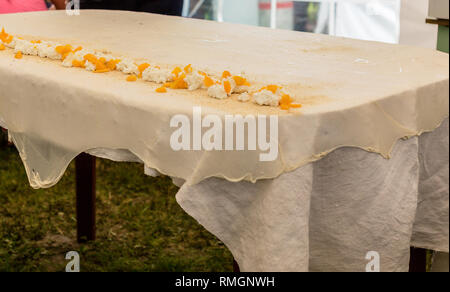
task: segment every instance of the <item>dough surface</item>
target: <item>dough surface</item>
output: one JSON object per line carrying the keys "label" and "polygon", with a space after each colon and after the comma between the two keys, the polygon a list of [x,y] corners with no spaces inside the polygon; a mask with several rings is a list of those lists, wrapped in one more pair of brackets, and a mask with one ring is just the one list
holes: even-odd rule
{"label": "dough surface", "polygon": [[[148,60],[154,65],[171,66],[192,64],[196,68],[219,74],[226,69],[237,75],[243,70],[252,84],[281,84],[303,108],[289,111],[239,102],[236,95],[229,99],[221,100],[209,98],[203,89],[192,92],[181,90],[161,94],[155,93],[156,84],[140,82],[127,83],[121,73],[94,74],[78,68],[63,68],[60,62],[26,56],[19,60],[13,58],[11,50],[0,51],[0,121],[8,128],[24,162],[32,187],[51,187],[58,181],[70,161],[79,153],[95,148],[128,149],[149,167],[171,176],[184,179],[191,185],[210,177],[221,177],[233,181],[273,178],[320,158],[335,149],[345,146],[358,147],[388,157],[396,140],[434,130],[448,115],[449,87],[449,55],[427,49],[362,41],[311,34],[132,12],[82,10],[80,16],[68,16],[62,11],[0,15],[0,26],[4,26],[8,33],[26,38],[49,40],[103,50],[138,60]],[[203,114],[279,115],[279,157],[273,162],[260,162],[258,151],[173,151],[168,144],[173,130],[169,125],[170,118],[178,113],[192,116],[192,106],[201,106]]]}

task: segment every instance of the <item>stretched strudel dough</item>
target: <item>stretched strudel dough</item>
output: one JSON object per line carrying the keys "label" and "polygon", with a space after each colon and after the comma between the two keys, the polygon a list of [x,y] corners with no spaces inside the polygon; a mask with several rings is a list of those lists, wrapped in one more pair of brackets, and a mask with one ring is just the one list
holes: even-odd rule
{"label": "stretched strudel dough", "polygon": [[[94,74],[78,68],[63,68],[59,62],[27,56],[20,60],[14,59],[11,50],[0,51],[0,121],[8,128],[24,162],[31,185],[36,188],[53,186],[59,179],[70,161],[81,152],[97,148],[128,149],[149,167],[171,176],[184,179],[192,185],[208,177],[220,177],[233,181],[272,178],[319,159],[336,148],[349,146],[379,153],[387,158],[397,140],[434,130],[448,116],[449,88],[449,55],[432,50],[288,31],[132,12],[82,10],[80,16],[69,16],[63,11],[0,15],[0,23],[9,33],[27,38],[51,40],[98,49],[163,66],[188,65],[218,73],[226,69],[234,73],[244,72],[252,83],[283,85],[303,107],[289,112],[237,101],[237,97],[221,100],[209,98],[203,90],[191,92],[182,90],[159,94],[154,91],[157,85],[143,82],[126,83],[122,73]],[[261,162],[258,151],[174,151],[168,146],[173,129],[169,127],[169,120],[176,114],[192,115],[192,107],[200,105],[204,114],[279,114],[279,155],[275,161]]]}

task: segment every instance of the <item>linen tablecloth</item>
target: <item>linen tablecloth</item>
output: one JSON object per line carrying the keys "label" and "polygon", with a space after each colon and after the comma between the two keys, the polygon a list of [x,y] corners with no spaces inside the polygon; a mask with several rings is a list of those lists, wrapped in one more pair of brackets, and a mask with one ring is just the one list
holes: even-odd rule
{"label": "linen tablecloth", "polygon": [[[127,83],[121,73],[94,74],[75,68],[63,68],[60,63],[29,56],[17,60],[11,50],[0,51],[0,122],[6,127],[23,160],[31,186],[35,188],[50,187],[58,182],[71,160],[82,151],[117,160],[142,161],[149,174],[161,173],[173,177],[181,188],[176,198],[182,207],[228,246],[244,271],[281,270],[364,270],[368,251],[379,252],[382,271],[406,270],[409,244],[448,251],[448,106],[449,97],[448,55],[430,50],[301,33],[146,14],[114,11],[82,11],[81,16],[69,17],[63,12],[32,13],[0,16],[0,22],[10,33],[25,38],[51,40],[103,50],[142,61],[149,60],[152,65],[169,66],[192,64],[196,68],[217,74],[225,69],[235,72],[244,71],[249,80],[256,85],[273,83],[283,85],[303,107],[289,112],[237,101],[235,97],[224,100],[209,99],[204,92],[171,91],[163,96],[155,92],[156,85],[141,82]],[[171,133],[170,120],[174,115],[184,114],[193,120],[193,106],[201,106],[203,115],[274,115],[278,117],[278,158],[272,161],[259,161],[261,151],[174,151],[169,146]]]}

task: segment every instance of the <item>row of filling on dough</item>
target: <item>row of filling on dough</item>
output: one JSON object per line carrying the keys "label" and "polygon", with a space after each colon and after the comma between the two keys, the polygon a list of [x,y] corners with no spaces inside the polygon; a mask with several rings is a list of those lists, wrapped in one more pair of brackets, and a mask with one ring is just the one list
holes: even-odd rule
{"label": "row of filling on dough", "polygon": [[191,91],[203,88],[207,90],[208,96],[222,100],[228,98],[233,94],[238,94],[238,100],[244,102],[252,100],[255,104],[276,107],[286,110],[293,108],[300,108],[301,104],[295,104],[289,94],[285,93],[280,85],[269,85],[258,89],[253,87],[243,75],[233,75],[228,71],[224,71],[221,77],[217,78],[198,70],[194,70],[192,66],[188,65],[183,68],[177,67],[172,70],[165,69],[145,63],[138,64],[131,59],[119,59],[111,55],[85,49],[81,47],[75,47],[41,40],[29,41],[7,34],[3,28],[0,34],[0,51],[9,48],[15,50],[15,58],[20,59],[24,55],[30,55],[62,61],[62,65],[66,67],[79,67],[95,73],[103,73],[116,70],[128,74],[126,80],[132,82],[140,79],[161,84],[163,85],[155,90],[159,93],[165,93],[169,89],[186,89]]}

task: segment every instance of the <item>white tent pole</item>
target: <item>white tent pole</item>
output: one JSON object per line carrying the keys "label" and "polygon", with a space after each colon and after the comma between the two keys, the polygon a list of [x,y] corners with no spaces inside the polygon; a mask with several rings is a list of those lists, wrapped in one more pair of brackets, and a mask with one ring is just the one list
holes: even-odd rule
{"label": "white tent pole", "polygon": [[223,22],[224,21],[223,12],[223,8],[224,4],[223,0],[218,0],[217,18],[218,23],[219,22]]}
{"label": "white tent pole", "polygon": [[329,34],[334,36],[335,34],[336,36],[336,3],[335,1],[331,1],[329,8]]}
{"label": "white tent pole", "polygon": [[193,9],[188,15],[189,18],[191,18],[197,13],[199,9],[203,4],[205,1],[206,0],[201,0],[199,1],[198,1],[196,5],[195,5]]}
{"label": "white tent pole", "polygon": [[277,27],[277,0],[271,0],[271,4],[270,21],[270,27],[274,29]]}
{"label": "white tent pole", "polygon": [[184,0],[183,3],[182,16],[184,17],[188,17],[190,8],[190,0]]}

